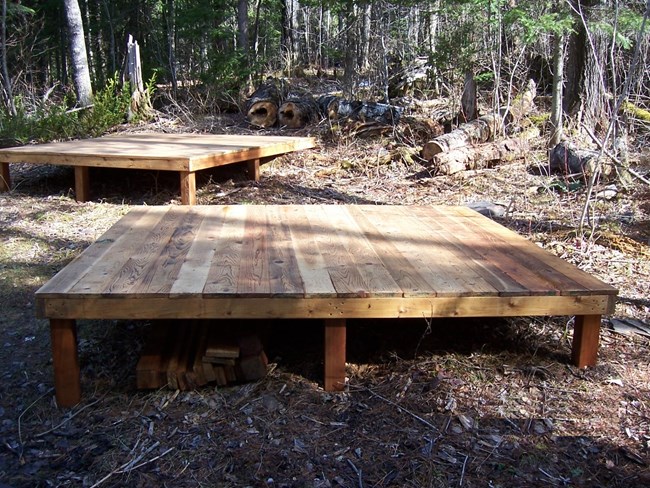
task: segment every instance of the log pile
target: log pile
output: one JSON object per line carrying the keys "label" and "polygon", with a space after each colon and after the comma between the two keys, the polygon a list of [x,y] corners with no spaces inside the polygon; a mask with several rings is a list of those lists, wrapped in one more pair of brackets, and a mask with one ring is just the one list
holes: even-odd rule
{"label": "log pile", "polygon": [[255,381],[266,376],[268,361],[260,340],[255,334],[246,334],[234,336],[219,329],[218,325],[203,321],[161,321],[153,324],[148,338],[136,367],[136,385],[138,389],[157,389],[165,387],[176,390],[187,391],[211,384],[225,386],[229,384]]}
{"label": "log pile", "polygon": [[524,157],[530,148],[525,138],[513,139],[498,139],[508,133],[509,125],[519,122],[533,107],[536,88],[535,83],[531,81],[525,90],[515,100],[510,108],[482,116],[462,124],[456,129],[439,136],[424,144],[421,155],[424,160],[433,168],[436,173],[449,175],[463,170],[478,169],[492,166],[501,161],[511,161]]}

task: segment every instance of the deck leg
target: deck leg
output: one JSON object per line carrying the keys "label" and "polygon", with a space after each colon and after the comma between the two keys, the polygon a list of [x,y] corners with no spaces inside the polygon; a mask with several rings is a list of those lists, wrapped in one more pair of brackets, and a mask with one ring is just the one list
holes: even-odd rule
{"label": "deck leg", "polygon": [[196,205],[196,173],[192,171],[180,171],[180,178],[181,202],[182,205]]}
{"label": "deck leg", "polygon": [[342,391],[345,386],[346,339],[346,319],[329,319],[325,321],[325,337],[324,364],[325,368],[324,377],[324,387],[326,391]]}
{"label": "deck leg", "polygon": [[260,181],[260,158],[256,159],[250,160],[246,162],[247,167],[246,172],[249,179],[256,181]]}
{"label": "deck leg", "polygon": [[9,163],[2,162],[0,165],[0,191],[9,191],[11,188],[11,181],[10,176]]}
{"label": "deck leg", "polygon": [[83,166],[75,166],[74,170],[75,172],[75,197],[77,202],[85,202],[89,200],[90,196],[90,188],[89,167]]}
{"label": "deck leg", "polygon": [[54,373],[54,379],[57,403],[62,407],[71,407],[79,403],[81,399],[80,372],[77,347],[77,332],[75,320],[69,319],[50,319],[51,338]]}
{"label": "deck leg", "polygon": [[575,317],[574,334],[572,348],[572,361],[575,366],[582,368],[596,365],[599,340],[599,334],[601,322],[601,315],[581,315]]}

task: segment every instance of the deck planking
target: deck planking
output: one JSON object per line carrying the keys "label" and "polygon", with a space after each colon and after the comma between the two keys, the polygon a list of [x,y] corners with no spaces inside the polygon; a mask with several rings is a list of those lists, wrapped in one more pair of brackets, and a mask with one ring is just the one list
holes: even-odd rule
{"label": "deck planking", "polygon": [[315,147],[315,139],[306,137],[241,135],[205,134],[184,133],[180,134],[144,133],[112,135],[96,138],[39,144],[8,148],[0,148],[0,192],[11,189],[9,163],[49,164],[75,167],[75,192],[78,201],[86,201],[90,194],[90,183],[89,168],[93,167],[171,171],[179,173],[181,200],[183,204],[192,205],[196,203],[196,171],[237,163],[247,163],[247,172],[255,179],[259,179],[259,166],[281,155]]}
{"label": "deck planking", "polygon": [[[591,365],[596,358],[598,317],[613,310],[617,290],[471,209],[457,207],[355,206],[267,206],[243,205],[239,206],[180,206],[135,208],[36,293],[38,315],[50,319],[56,328],[57,346],[70,351],[75,319],[175,319],[240,318],[244,319],[295,318],[325,319],[327,344],[341,344],[341,323],[353,318],[523,316],[532,315],[577,315],[572,357],[576,365]],[[340,385],[341,351],[327,351],[327,386]]]}

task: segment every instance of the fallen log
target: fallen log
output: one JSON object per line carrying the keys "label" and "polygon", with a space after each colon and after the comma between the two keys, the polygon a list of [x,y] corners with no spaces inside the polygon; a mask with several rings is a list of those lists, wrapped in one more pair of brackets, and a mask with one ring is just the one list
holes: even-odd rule
{"label": "fallen log", "polygon": [[269,80],[257,88],[249,98],[246,105],[247,118],[252,125],[265,128],[275,125],[278,115],[278,109],[281,102],[281,94],[279,89],[274,81]]}
{"label": "fallen log", "polygon": [[319,111],[323,117],[333,120],[343,119],[358,120],[364,122],[378,122],[384,124],[388,124],[395,125],[399,120],[403,111],[403,108],[392,105],[377,102],[357,101],[351,101],[332,95],[323,95],[317,100],[317,104]]}
{"label": "fallen log", "polygon": [[527,141],[522,139],[509,139],[501,141],[488,143],[473,146],[467,146],[456,148],[447,152],[440,153],[434,156],[431,161],[431,165],[435,174],[450,175],[461,171],[488,168],[494,166],[500,162],[510,162],[521,158],[529,151],[529,145]]}
{"label": "fallen log", "polygon": [[504,129],[504,117],[500,114],[489,114],[461,125],[461,126],[450,132],[437,137],[431,141],[424,144],[422,152],[423,159],[430,161],[438,154],[473,144],[488,142],[494,139],[495,135],[500,134]]}
{"label": "fallen log", "polygon": [[299,98],[295,98],[288,100],[281,104],[278,110],[278,122],[281,127],[291,128],[295,129],[304,127],[314,119],[317,113],[317,108],[316,101],[309,95],[305,95]]}
{"label": "fallen log", "polygon": [[564,175],[585,176],[591,176],[598,168],[605,177],[611,175],[615,169],[612,164],[600,159],[600,153],[594,150],[577,148],[568,141],[560,141],[551,151],[549,157],[549,169],[551,173],[559,173]]}

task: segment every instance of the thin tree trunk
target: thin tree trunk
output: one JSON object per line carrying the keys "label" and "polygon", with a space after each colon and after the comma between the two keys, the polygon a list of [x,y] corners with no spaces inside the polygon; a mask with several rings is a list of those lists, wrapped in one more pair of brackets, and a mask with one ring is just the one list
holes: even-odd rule
{"label": "thin tree trunk", "polygon": [[237,5],[237,14],[238,32],[237,36],[238,48],[248,57],[249,44],[248,21],[248,0],[238,0]]}
{"label": "thin tree trunk", "polygon": [[80,8],[77,0],[64,0],[64,8],[68,30],[69,44],[74,74],[74,82],[77,93],[78,103],[82,106],[87,106],[92,104],[93,95],[84,36],[84,30]]}
{"label": "thin tree trunk", "polygon": [[7,5],[7,0],[2,0],[2,10],[0,22],[0,45],[2,61],[1,64],[1,71],[3,89],[3,93],[5,100],[5,104],[10,115],[15,116],[16,114],[16,109],[14,103],[11,82],[8,71],[7,56],[6,33]]}
{"label": "thin tree trunk", "polygon": [[562,138],[563,127],[562,118],[563,111],[562,106],[564,75],[564,35],[556,35],[555,38],[556,43],[554,51],[553,63],[554,69],[553,78],[552,101],[550,121],[551,129],[551,135],[548,144],[548,148],[553,148],[559,143]]}
{"label": "thin tree trunk", "polygon": [[175,43],[176,24],[175,21],[175,7],[174,0],[167,0],[167,22],[168,62],[170,73],[170,79],[173,97],[176,98],[178,84],[177,75],[175,53],[176,48]]}

